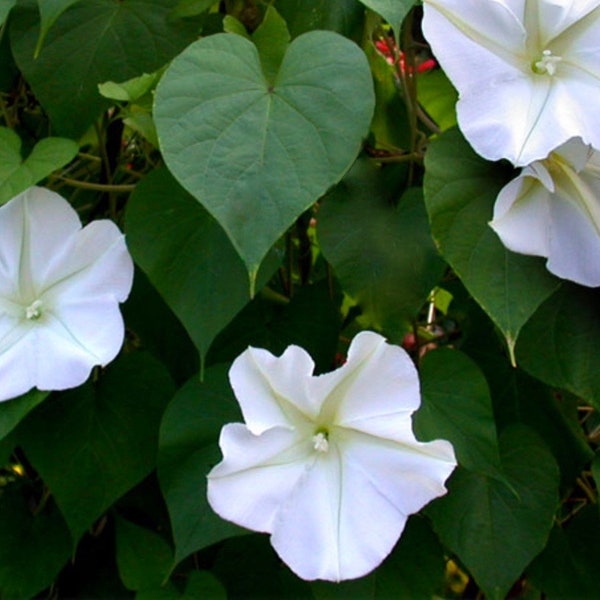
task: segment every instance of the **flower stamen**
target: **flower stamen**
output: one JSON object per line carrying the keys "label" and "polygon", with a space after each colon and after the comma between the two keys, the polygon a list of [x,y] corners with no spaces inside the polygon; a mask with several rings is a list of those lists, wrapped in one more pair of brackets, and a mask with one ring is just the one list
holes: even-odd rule
{"label": "flower stamen", "polygon": [[42,310],[43,304],[41,300],[38,299],[25,308],[25,315],[26,319],[31,320],[35,320],[39,319],[42,315]]}
{"label": "flower stamen", "polygon": [[327,452],[329,448],[328,435],[327,431],[319,431],[312,437],[313,447],[317,452]]}
{"label": "flower stamen", "polygon": [[532,68],[535,73],[540,74],[546,74],[553,76],[557,73],[558,63],[562,61],[562,57],[553,55],[551,50],[547,49],[542,52],[542,57],[538,60],[534,62]]}

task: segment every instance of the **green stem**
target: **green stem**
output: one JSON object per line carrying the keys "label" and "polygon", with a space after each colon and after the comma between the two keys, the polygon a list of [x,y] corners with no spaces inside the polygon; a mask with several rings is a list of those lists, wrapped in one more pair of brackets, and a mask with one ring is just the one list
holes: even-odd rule
{"label": "green stem", "polygon": [[110,193],[116,193],[131,192],[136,188],[136,184],[105,184],[88,182],[56,175],[50,175],[50,179],[62,182],[73,187],[82,189]]}
{"label": "green stem", "polygon": [[[406,106],[410,132],[410,154],[413,155],[417,154],[418,128],[416,89],[414,74],[416,68],[412,32],[414,10],[410,10],[403,24],[402,35],[402,48],[404,55],[404,70],[398,56],[396,62],[397,74],[401,84]],[[414,160],[409,163],[408,186],[412,185],[414,177]]]}

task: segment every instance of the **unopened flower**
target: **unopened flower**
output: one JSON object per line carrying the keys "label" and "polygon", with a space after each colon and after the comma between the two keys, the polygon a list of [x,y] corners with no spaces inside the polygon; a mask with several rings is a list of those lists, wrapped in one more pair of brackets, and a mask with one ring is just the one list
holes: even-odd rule
{"label": "unopened flower", "polygon": [[126,299],[132,286],[133,264],[121,233],[114,223],[107,220],[93,222],[82,229],[77,213],[60,195],[46,189],[34,187],[16,197],[0,208],[0,400],[6,400],[22,394],[34,387],[44,390],[61,390],[77,386],[85,381],[94,365],[105,365],[115,357],[123,343],[124,327],[118,304]]}
{"label": "unopened flower", "polygon": [[391,551],[402,532],[408,516],[447,491],[443,484],[456,465],[453,449],[448,441],[417,442],[412,430],[411,414],[420,406],[419,383],[415,367],[403,349],[386,343],[380,335],[364,331],[352,341],[346,363],[335,371],[314,377],[314,362],[303,349],[291,345],[279,358],[262,349],[249,348],[236,359],[230,371],[230,379],[246,423],[225,425],[219,438],[224,459],[208,474],[208,499],[213,509],[224,518],[249,529],[271,533],[271,543],[283,561],[301,578],[338,581],[363,576],[378,566]]}
{"label": "unopened flower", "polygon": [[519,175],[502,189],[496,201],[491,225],[507,248],[518,253],[547,257],[547,269],[559,277],[590,287],[600,286],[600,154],[577,138],[563,145],[544,160],[535,162],[523,169]]}
{"label": "unopened flower", "polygon": [[506,158],[519,167],[547,157],[551,151],[577,135],[594,147],[600,148],[600,55],[598,49],[600,34],[600,0],[424,0],[423,30],[440,64],[459,92],[457,111],[459,125],[466,138],[480,155],[489,160]]}

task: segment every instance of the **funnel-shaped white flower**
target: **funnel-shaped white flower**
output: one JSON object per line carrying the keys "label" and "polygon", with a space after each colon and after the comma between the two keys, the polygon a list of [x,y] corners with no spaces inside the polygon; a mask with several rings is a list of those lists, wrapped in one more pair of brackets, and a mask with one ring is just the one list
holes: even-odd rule
{"label": "funnel-shaped white flower", "polygon": [[440,64],[459,92],[457,112],[460,129],[479,155],[490,160],[506,158],[520,167],[547,157],[551,151],[575,136],[600,149],[600,38],[600,0],[424,0],[423,30]]}
{"label": "funnel-shaped white flower", "polygon": [[552,153],[548,159],[536,162],[524,168],[519,175],[501,190],[495,204],[493,220],[490,224],[507,248],[518,253],[547,257],[547,269],[557,276],[590,287],[600,286],[600,152],[594,151],[577,138],[568,142]]}
{"label": "funnel-shaped white flower", "polygon": [[84,382],[95,365],[105,365],[115,357],[123,343],[124,327],[118,304],[128,296],[133,280],[133,264],[121,233],[114,223],[107,220],[93,222],[82,229],[77,213],[60,195],[46,189],[34,187],[16,197],[0,208],[0,401],[23,394],[34,387],[44,390],[60,390],[74,387]]}
{"label": "funnel-shaped white flower", "polygon": [[314,362],[303,349],[291,345],[279,359],[265,350],[250,348],[237,358],[230,371],[230,379],[247,424],[228,424],[222,429],[220,443],[224,459],[208,474],[208,499],[213,509],[222,517],[252,530],[271,533],[271,543],[284,562],[298,575],[306,580],[322,579],[336,581],[361,577],[377,567],[389,553],[403,531],[408,516],[447,491],[443,484],[456,465],[452,446],[448,441],[418,442],[412,431],[411,414],[420,406],[419,383],[415,367],[403,349],[387,344],[380,335],[364,331],[351,342],[347,362],[339,370],[313,377]]}

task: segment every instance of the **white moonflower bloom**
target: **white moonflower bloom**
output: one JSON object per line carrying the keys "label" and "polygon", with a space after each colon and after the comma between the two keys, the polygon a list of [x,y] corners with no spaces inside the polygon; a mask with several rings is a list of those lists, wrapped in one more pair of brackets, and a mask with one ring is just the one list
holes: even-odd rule
{"label": "white moonflower bloom", "polygon": [[546,257],[548,270],[559,277],[590,287],[600,286],[600,153],[585,145],[579,138],[575,138],[559,148],[543,161],[538,161],[524,168],[519,175],[501,190],[495,204],[493,218],[490,224],[507,248],[517,253]]}
{"label": "white moonflower bloom", "polygon": [[578,136],[596,148],[600,146],[600,0],[424,0],[423,29],[436,57],[459,93],[457,112],[459,125],[466,138],[480,155],[489,160],[507,159],[517,166],[524,166],[548,156],[550,152],[570,139]]}
{"label": "white moonflower bloom", "polygon": [[107,220],[95,221],[83,228],[76,212],[61,196],[47,189],[32,187],[0,208],[0,400],[6,400],[22,394],[34,387],[44,390],[60,390],[78,386],[86,380],[95,365],[105,365],[113,359],[121,348],[124,336],[124,326],[118,305],[127,298],[133,282],[133,263],[125,245],[124,237],[115,224]]}
{"label": "white moonflower bloom", "polygon": [[411,415],[420,405],[419,381],[415,367],[403,348],[387,344],[379,334],[363,331],[352,340],[346,364],[332,372],[314,377],[312,359],[303,349],[291,345],[279,358],[262,349],[249,348],[237,358],[230,369],[230,380],[242,410],[246,424],[225,424],[219,440],[224,459],[208,474],[208,497],[211,507],[223,518],[252,530],[271,533],[271,543],[281,558],[300,578],[338,581],[360,577],[372,571],[389,554],[402,532],[408,516],[447,491],[443,484],[457,465],[451,443],[444,440],[421,443],[413,435]]}

